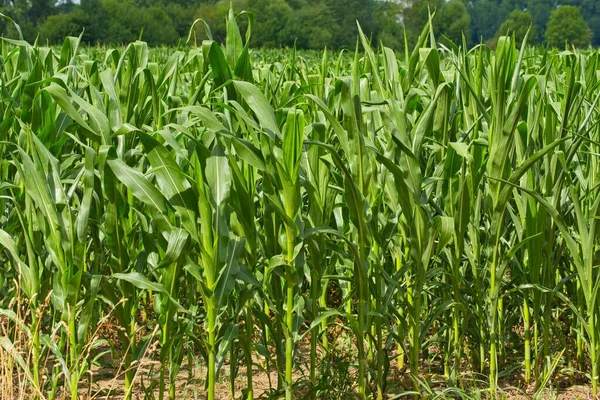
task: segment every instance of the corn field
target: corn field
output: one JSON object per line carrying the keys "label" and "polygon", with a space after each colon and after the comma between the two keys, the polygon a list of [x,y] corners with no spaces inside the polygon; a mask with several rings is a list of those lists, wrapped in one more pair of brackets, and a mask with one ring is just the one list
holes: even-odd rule
{"label": "corn field", "polygon": [[[507,381],[535,397],[555,391],[559,378],[586,385],[594,397],[598,394],[600,342],[600,223],[600,58],[598,52],[544,50],[501,38],[495,51],[481,45],[471,49],[442,40],[426,25],[416,47],[400,55],[361,34],[355,52],[251,51],[248,46],[253,19],[250,14],[229,12],[225,44],[211,40],[170,49],[151,49],[142,41],[115,48],[79,48],[80,38],[68,37],[60,49],[3,37],[0,52],[0,398],[114,398],[224,398],[216,389],[223,385],[231,398],[381,399],[406,397],[503,398]],[[99,368],[109,364],[121,379],[112,391],[93,393]],[[177,379],[181,376],[201,389],[182,395]],[[252,383],[260,374],[272,376],[264,394]],[[334,387],[335,378],[344,372],[347,380]],[[154,371],[142,368],[149,360],[157,363]],[[243,36],[237,26],[242,19],[248,30]]]}

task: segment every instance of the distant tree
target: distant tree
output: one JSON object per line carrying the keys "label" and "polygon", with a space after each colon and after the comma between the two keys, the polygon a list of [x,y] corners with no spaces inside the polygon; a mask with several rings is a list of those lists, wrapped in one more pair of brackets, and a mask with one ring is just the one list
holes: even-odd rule
{"label": "distant tree", "polygon": [[559,3],[561,5],[570,5],[579,7],[584,18],[593,33],[592,44],[595,46],[600,46],[600,1],[596,0],[560,0]]}
{"label": "distant tree", "polygon": [[315,2],[314,4],[302,6],[291,14],[289,23],[285,32],[286,42],[293,44],[295,41],[297,47],[303,49],[321,49],[332,46],[335,32],[337,27],[332,27],[332,20],[331,9],[323,2]]}
{"label": "distant tree", "polygon": [[586,22],[592,31],[592,45],[596,47],[600,47],[600,8],[597,13],[586,14]]}
{"label": "distant tree", "polygon": [[330,8],[332,17],[331,24],[332,32],[334,36],[333,41],[334,46],[338,48],[347,48],[351,49],[355,47],[358,30],[356,22],[359,22],[364,33],[369,36],[374,33],[374,21],[373,17],[376,9],[376,0],[325,0],[325,4]]}
{"label": "distant tree", "polygon": [[[431,13],[435,12],[433,27],[437,37],[445,36],[457,43],[461,43],[464,34],[470,46],[484,40],[493,47],[499,36],[511,31],[519,43],[522,39],[528,27],[532,26],[529,43],[546,40],[553,46],[561,46],[566,43],[581,47],[590,44],[600,47],[600,0],[269,0],[0,0],[0,11],[14,19],[20,26],[25,39],[32,41],[39,35],[46,40],[58,39],[62,32],[80,32],[78,28],[85,27],[83,41],[90,43],[125,43],[136,39],[144,29],[143,38],[153,44],[172,44],[187,36],[190,26],[196,18],[204,19],[209,26],[214,39],[221,42],[226,38],[225,21],[230,5],[237,12],[245,10],[253,13],[255,22],[251,45],[255,47],[276,47],[296,45],[300,48],[354,48],[357,36],[356,20],[375,46],[381,41],[388,47],[403,49],[405,33],[410,47],[414,46]],[[16,29],[4,20],[0,20],[0,35],[17,36]],[[196,40],[202,40],[207,37],[202,23],[196,25]],[[247,18],[239,18],[238,23],[243,32],[247,26]],[[572,14],[574,9],[580,9],[579,15]]]}
{"label": "distant tree", "polygon": [[538,36],[536,27],[533,23],[533,19],[530,13],[525,11],[515,10],[509,15],[508,20],[505,20],[489,43],[492,48],[495,48],[497,42],[500,37],[509,34],[513,37],[517,44],[521,44],[523,41],[528,30],[531,29],[528,39],[528,44],[534,44],[538,42]]}
{"label": "distant tree", "polygon": [[[378,13],[385,4],[374,0],[351,0],[347,1],[331,0],[233,0],[233,9],[237,12],[244,10],[249,11],[255,16],[251,42],[252,47],[289,47],[296,44],[298,48],[307,48],[322,49],[326,46],[330,48],[355,48],[358,31],[356,21],[360,23],[364,33],[374,39],[378,38],[379,28],[375,22],[379,16]],[[202,2],[194,16],[207,22],[214,40],[221,41],[225,40],[225,19],[230,6],[230,0],[221,0],[215,3]],[[196,24],[195,31],[197,43],[206,38],[204,23]],[[245,30],[246,18],[239,18],[238,23],[243,32]],[[388,26],[388,31],[401,35],[401,30]],[[395,19],[393,23],[397,28],[400,26]]]}
{"label": "distant tree", "polygon": [[289,22],[292,11],[291,7],[283,0],[247,0],[247,10],[253,13],[254,17],[254,24],[252,33],[251,44],[257,47],[278,47],[291,44],[285,34],[285,29]]}
{"label": "distant tree", "polygon": [[423,28],[428,21],[430,11],[433,12],[439,9],[443,6],[443,0],[407,0],[406,4],[402,13],[402,18],[408,41],[409,46],[413,47],[417,41],[420,34]]}
{"label": "distant tree", "polygon": [[311,4],[319,5],[317,4],[322,2],[321,1],[317,1],[297,0],[286,0],[286,3],[291,7],[296,10],[298,10],[304,8],[308,6],[309,9]]}
{"label": "distant tree", "polygon": [[461,44],[463,33],[467,39],[469,35],[470,17],[464,4],[461,0],[450,0],[442,5],[436,13],[434,21],[434,29],[436,34],[443,35],[456,44]]}
{"label": "distant tree", "polygon": [[81,8],[77,8],[73,12],[49,16],[39,27],[39,35],[42,42],[47,42],[51,44],[60,44],[68,36],[79,36],[82,32],[88,23],[88,17]]}
{"label": "distant tree", "polygon": [[164,12],[168,15],[172,22],[179,37],[186,38],[193,23],[194,19],[195,8],[191,6],[187,5],[180,4],[177,2],[167,2],[162,8]]}
{"label": "distant tree", "polygon": [[56,4],[55,11],[58,13],[69,13],[77,9],[79,5],[72,0],[61,0]]}
{"label": "distant tree", "polygon": [[551,13],[555,8],[555,1],[543,0],[528,0],[524,7],[518,8],[522,10],[527,10],[531,14],[536,31],[538,35],[538,39],[540,42],[544,40],[544,32],[546,31],[549,18]]}
{"label": "distant tree", "polygon": [[443,35],[452,41],[458,44],[462,43],[462,34],[469,38],[470,18],[467,9],[462,0],[451,0],[447,2],[443,0],[410,0],[407,8],[405,8],[402,14],[408,40],[410,47],[414,46],[425,25],[428,21],[430,13],[434,13],[433,25],[434,33],[438,36]]}
{"label": "distant tree", "polygon": [[469,44],[473,45],[492,38],[504,20],[508,18],[509,14],[512,9],[504,1],[490,0],[475,0],[467,2],[467,8],[471,18],[470,33],[470,37]]}
{"label": "distant tree", "polygon": [[[29,10],[30,12],[31,5],[28,0],[5,0],[0,3],[0,12],[8,16],[18,23],[25,39],[28,40],[34,40],[37,34],[34,23],[31,20]],[[3,19],[0,22],[0,34],[15,38],[18,34],[13,24]]]}
{"label": "distant tree", "polygon": [[142,22],[144,18],[144,11],[129,1],[107,0],[102,0],[102,7],[106,14],[106,34],[104,41],[110,44],[122,44],[134,41],[139,37],[143,25]]}
{"label": "distant tree", "polygon": [[161,7],[153,6],[144,11],[142,40],[146,41],[150,46],[167,45],[176,45],[179,38],[173,22]]}
{"label": "distant tree", "polygon": [[401,7],[398,3],[390,2],[380,2],[378,5],[378,9],[375,15],[375,29],[377,33],[377,40],[381,42],[384,46],[400,50],[404,49],[404,33],[402,25],[399,22],[399,16],[401,16]]}
{"label": "distant tree", "polygon": [[[235,0],[231,2],[223,0],[215,3],[204,2],[199,6],[195,14],[195,19],[201,19],[207,24],[214,39],[220,42],[224,42],[226,35],[226,27],[225,23],[229,8],[232,3],[234,11],[248,10],[248,3],[244,0]],[[194,30],[196,40],[198,45],[204,40],[207,39],[207,35],[205,31],[205,27],[204,23],[197,23]]]}
{"label": "distant tree", "polygon": [[28,20],[35,25],[43,22],[47,17],[51,15],[55,12],[56,4],[56,0],[32,0],[29,3],[30,7],[28,11]]}
{"label": "distant tree", "polygon": [[102,0],[81,0],[80,7],[82,11],[88,18],[86,25],[85,24],[84,41],[90,43],[96,43],[103,42],[107,39],[108,16],[106,11],[102,4]]}
{"label": "distant tree", "polygon": [[548,45],[555,47],[561,47],[566,44],[571,46],[580,47],[585,47],[591,45],[592,33],[585,21],[578,7],[572,6],[561,6],[551,13],[546,32],[545,34]]}
{"label": "distant tree", "polygon": [[471,18],[471,44],[475,44],[481,41],[488,41],[493,39],[499,30],[502,23],[508,19],[511,12],[516,10],[529,12],[533,20],[533,24],[536,28],[537,40],[540,41],[544,39],[543,35],[551,11],[560,0],[464,0]]}

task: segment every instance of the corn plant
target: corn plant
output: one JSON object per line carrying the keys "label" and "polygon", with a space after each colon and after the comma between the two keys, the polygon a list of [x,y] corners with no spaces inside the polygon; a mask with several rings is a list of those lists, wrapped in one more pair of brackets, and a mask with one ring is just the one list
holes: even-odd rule
{"label": "corn plant", "polygon": [[[253,399],[259,396],[380,399],[404,395],[422,396],[461,393],[474,385],[472,375],[486,378],[472,393],[493,398],[502,396],[502,377],[520,374],[538,395],[554,386],[553,379],[566,374],[573,382],[584,377],[597,396],[600,364],[598,293],[600,289],[598,223],[600,217],[599,174],[599,56],[594,51],[538,49],[502,36],[495,49],[437,40],[432,15],[413,47],[400,54],[380,43],[372,43],[359,26],[355,51],[254,50],[250,48],[254,18],[250,13],[227,13],[224,43],[218,42],[202,19],[193,23],[187,43],[172,49],[151,49],[142,40],[115,48],[80,46],[80,37],[67,37],[60,48],[31,44],[19,37],[0,40],[0,337],[1,383],[11,382],[9,394],[26,398],[74,398],[96,396],[97,368],[109,369],[127,400],[142,394],[171,399],[197,392],[211,400],[225,396]],[[197,30],[204,29],[205,42],[195,42]],[[266,381],[266,393],[258,392],[257,381]],[[221,377],[226,364],[230,370],[227,383]]]}

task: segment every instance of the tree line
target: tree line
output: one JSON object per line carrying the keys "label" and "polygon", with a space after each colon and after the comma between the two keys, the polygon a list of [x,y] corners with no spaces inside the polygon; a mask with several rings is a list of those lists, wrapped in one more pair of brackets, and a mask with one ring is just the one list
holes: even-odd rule
{"label": "tree line", "polygon": [[[71,0],[0,0],[0,12],[18,23],[26,40],[32,41],[37,39],[52,44],[60,43],[67,36],[82,36],[84,42],[91,44],[121,44],[141,39],[152,45],[174,45],[184,42],[194,21],[201,18],[204,23],[195,24],[195,39],[200,40],[208,36],[204,26],[210,26],[210,34],[217,40],[225,37],[225,18],[231,3],[236,11],[246,10],[252,12],[252,47],[285,47],[296,46],[303,49],[342,48],[353,48],[356,43],[357,28],[355,21],[359,21],[364,32],[368,33],[376,43],[383,42],[386,46],[401,50],[408,44],[413,45],[432,11],[434,30],[442,39],[472,46],[482,42],[494,46],[499,36],[512,31],[519,41],[530,29],[529,42],[558,47],[600,45],[600,0],[399,0],[391,1],[369,0],[81,0],[77,3]],[[0,36],[15,37],[19,34],[8,18],[0,18]],[[248,29],[250,18],[242,14],[239,22],[242,29]]]}

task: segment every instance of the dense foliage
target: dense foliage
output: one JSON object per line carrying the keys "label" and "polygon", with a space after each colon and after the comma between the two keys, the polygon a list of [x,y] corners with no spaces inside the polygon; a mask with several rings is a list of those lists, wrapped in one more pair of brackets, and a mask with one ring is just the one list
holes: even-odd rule
{"label": "dense foliage", "polygon": [[538,36],[537,35],[537,30],[533,22],[531,14],[524,11],[516,10],[511,13],[506,21],[501,25],[492,41],[489,42],[492,47],[495,47],[499,38],[506,35],[511,35],[517,43],[521,43],[528,33],[529,31],[529,37],[528,44],[533,44],[537,43]]}
{"label": "dense foliage", "polygon": [[548,24],[545,36],[549,45],[552,46],[571,45],[579,47],[584,47],[590,44],[592,37],[592,32],[586,24],[580,11],[577,7],[571,6],[563,6],[552,12]]}
{"label": "dense foliage", "polygon": [[[150,45],[173,45],[186,40],[189,29],[195,19],[202,19],[210,25],[214,39],[220,40],[224,37],[226,15],[231,4],[237,9],[250,10],[255,17],[256,22],[251,44],[254,48],[271,47],[275,48],[296,46],[301,49],[345,48],[353,49],[358,39],[354,21],[359,21],[365,33],[377,44],[381,39],[391,48],[404,50],[404,31],[411,47],[415,45],[419,34],[428,20],[428,11],[437,12],[433,23],[437,34],[461,44],[463,34],[468,45],[473,46],[483,41],[492,43],[509,28],[521,32],[533,25],[532,42],[548,43],[562,47],[566,44],[579,46],[600,45],[600,2],[596,0],[339,0],[81,0],[80,4],[69,0],[0,0],[0,12],[19,22],[26,40],[33,41],[38,36],[43,43],[60,44],[65,35],[78,36],[83,30],[83,41],[87,43],[123,44],[141,38]],[[577,7],[585,22],[569,19],[559,29],[547,36],[546,29],[552,12],[563,6]],[[0,35],[17,37],[11,24],[0,18]],[[583,41],[570,39],[589,27],[591,34]],[[201,25],[197,30],[198,38],[207,38]]]}
{"label": "dense foliage", "polygon": [[[277,51],[251,52],[237,25],[253,21],[252,15],[228,13],[224,45],[208,40],[194,48],[150,50],[145,42],[134,41],[125,48],[80,48],[78,38],[68,36],[60,49],[7,39],[0,42],[0,384],[7,398],[111,397],[118,391],[147,397],[194,398],[177,390],[182,380],[213,400],[222,367],[228,365],[232,396],[254,399],[253,380],[260,371],[275,371],[266,388],[274,398],[381,398],[407,390],[428,394],[501,395],[500,377],[524,376],[510,383],[542,393],[555,386],[554,378],[588,383],[596,395],[599,381],[600,199],[600,57],[598,53],[544,50],[518,45],[510,37],[499,37],[494,51],[483,45],[470,50],[437,41],[435,32],[426,26],[413,49],[401,55],[384,46],[375,51],[357,26],[362,48],[353,53]],[[123,378],[97,394],[98,370]]]}

